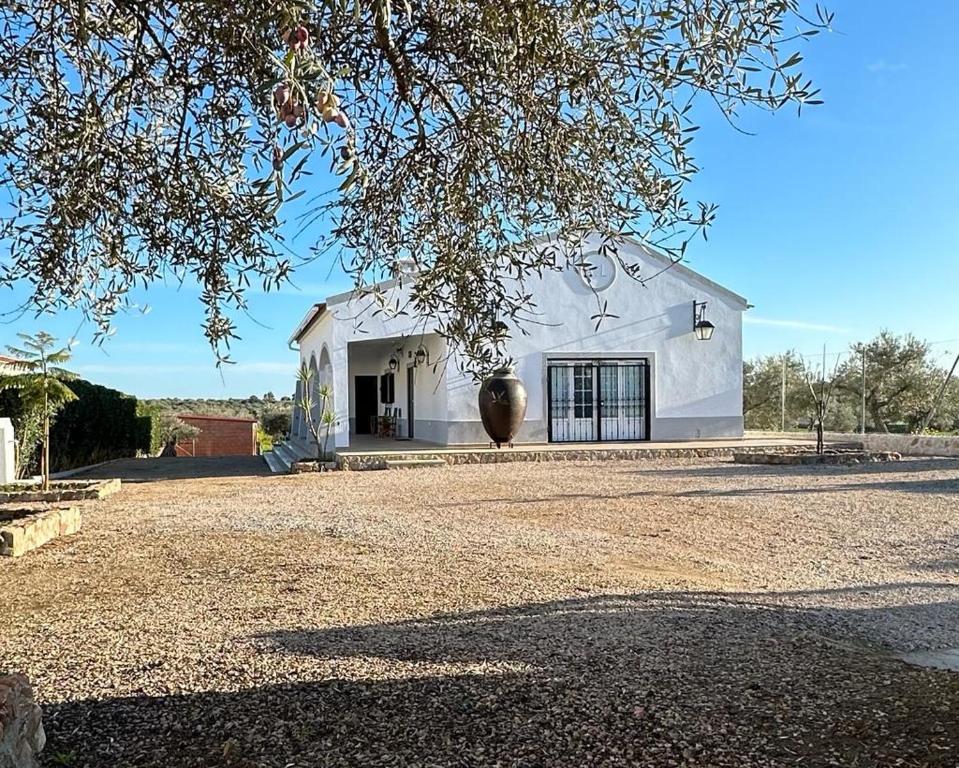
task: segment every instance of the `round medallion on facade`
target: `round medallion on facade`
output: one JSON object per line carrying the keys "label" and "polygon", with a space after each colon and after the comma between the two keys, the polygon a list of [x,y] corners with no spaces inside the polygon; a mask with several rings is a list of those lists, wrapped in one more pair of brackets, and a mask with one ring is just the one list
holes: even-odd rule
{"label": "round medallion on facade", "polygon": [[614,281],[616,276],[616,260],[609,255],[598,252],[585,253],[582,260],[586,266],[580,268],[579,273],[582,280],[586,287],[598,292],[608,289]]}

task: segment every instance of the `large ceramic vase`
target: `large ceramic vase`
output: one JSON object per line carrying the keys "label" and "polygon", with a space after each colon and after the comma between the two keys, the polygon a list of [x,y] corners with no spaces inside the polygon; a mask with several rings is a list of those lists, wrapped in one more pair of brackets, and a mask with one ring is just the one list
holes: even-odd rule
{"label": "large ceramic vase", "polygon": [[524,420],[527,407],[527,393],[525,387],[512,368],[503,368],[496,371],[483,382],[479,391],[478,402],[482,423],[491,440],[499,447],[505,444],[511,444],[513,439],[518,432]]}

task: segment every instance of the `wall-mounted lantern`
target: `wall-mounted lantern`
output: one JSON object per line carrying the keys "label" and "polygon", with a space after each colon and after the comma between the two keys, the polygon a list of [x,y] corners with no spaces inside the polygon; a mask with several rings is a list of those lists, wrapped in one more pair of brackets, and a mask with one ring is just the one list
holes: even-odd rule
{"label": "wall-mounted lantern", "polygon": [[396,372],[399,367],[399,359],[395,353],[390,356],[388,363],[388,367],[391,372]]}
{"label": "wall-mounted lantern", "polygon": [[428,351],[422,343],[421,343],[415,352],[414,361],[414,365],[417,367],[425,363],[429,363],[429,355]]}
{"label": "wall-mounted lantern", "polygon": [[699,302],[693,301],[693,332],[698,340],[706,341],[710,340],[716,327],[712,323],[705,319],[706,302]]}

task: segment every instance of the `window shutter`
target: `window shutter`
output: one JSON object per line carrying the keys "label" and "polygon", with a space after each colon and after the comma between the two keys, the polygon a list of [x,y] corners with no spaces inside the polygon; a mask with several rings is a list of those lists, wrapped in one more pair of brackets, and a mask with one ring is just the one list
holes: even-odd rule
{"label": "window shutter", "polygon": [[395,399],[395,394],[394,373],[387,373],[380,376],[380,401],[384,404],[393,404]]}

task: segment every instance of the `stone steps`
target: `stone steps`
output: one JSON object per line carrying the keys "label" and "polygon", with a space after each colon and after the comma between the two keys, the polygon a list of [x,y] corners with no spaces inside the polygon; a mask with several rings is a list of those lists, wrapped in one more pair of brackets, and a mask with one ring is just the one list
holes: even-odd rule
{"label": "stone steps", "polygon": [[285,473],[289,471],[289,467],[283,461],[276,453],[275,451],[269,451],[263,454],[263,457],[272,473]]}
{"label": "stone steps", "polygon": [[293,463],[306,459],[314,459],[316,454],[315,448],[311,443],[295,437],[274,444],[273,450],[263,455],[272,473],[290,473]]}
{"label": "stone steps", "polygon": [[277,445],[274,449],[281,461],[286,465],[287,469],[296,461],[300,459],[301,455],[299,451],[284,442]]}

